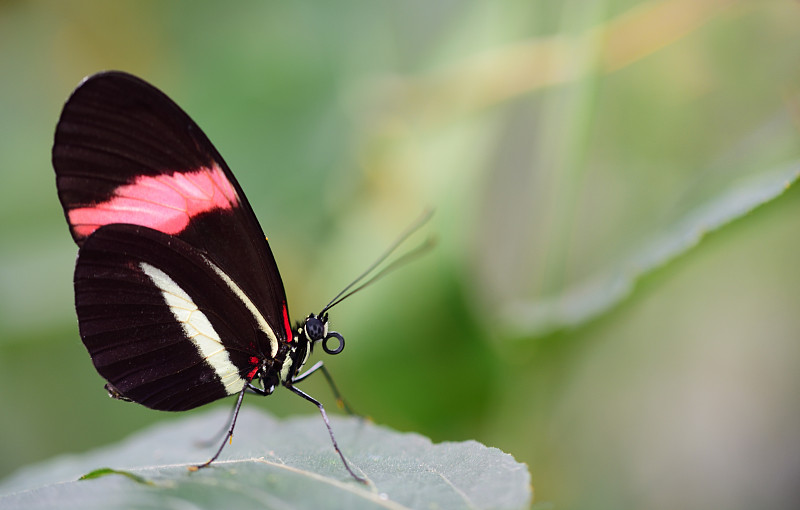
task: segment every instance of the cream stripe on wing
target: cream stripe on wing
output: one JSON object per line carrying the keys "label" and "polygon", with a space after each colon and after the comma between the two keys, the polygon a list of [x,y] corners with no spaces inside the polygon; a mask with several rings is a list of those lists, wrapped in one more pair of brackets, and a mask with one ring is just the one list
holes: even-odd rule
{"label": "cream stripe on wing", "polygon": [[248,296],[244,292],[223,270],[206,258],[207,263],[238,297],[255,318],[260,328],[268,337],[270,341],[271,353],[272,358],[276,357],[278,350],[278,341],[274,332]]}
{"label": "cream stripe on wing", "polygon": [[200,354],[214,371],[224,386],[228,394],[238,393],[245,386],[245,380],[240,377],[238,369],[230,360],[229,356],[223,345],[219,336],[207,318],[183,289],[163,271],[142,261],[139,268],[148,276],[160,291],[174,317],[181,325],[186,336],[193,342]]}

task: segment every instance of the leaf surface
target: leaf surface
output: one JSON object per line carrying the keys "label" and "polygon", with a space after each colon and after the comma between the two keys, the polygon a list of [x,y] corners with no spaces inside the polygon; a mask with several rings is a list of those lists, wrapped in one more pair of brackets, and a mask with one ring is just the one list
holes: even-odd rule
{"label": "leaf surface", "polygon": [[529,508],[532,497],[528,468],[499,450],[471,441],[434,444],[427,438],[413,433],[401,433],[355,418],[333,417],[332,424],[338,441],[353,468],[370,482],[363,486],[348,476],[332,446],[321,418],[317,415],[280,420],[253,408],[241,410],[234,439],[213,467],[192,473],[186,468],[209,457],[209,450],[196,447],[195,441],[208,439],[221,428],[228,416],[224,410],[216,410],[152,427],[116,445],[81,455],[66,456],[24,469],[0,485],[0,507],[4,509],[27,508],[72,508],[91,509],[142,508],[275,508],[287,509],[322,508],[439,508],[502,509]]}

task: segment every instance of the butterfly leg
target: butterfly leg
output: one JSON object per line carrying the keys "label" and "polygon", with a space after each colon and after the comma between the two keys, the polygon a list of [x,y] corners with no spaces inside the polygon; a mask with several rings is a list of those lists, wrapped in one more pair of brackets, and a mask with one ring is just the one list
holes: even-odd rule
{"label": "butterfly leg", "polygon": [[129,398],[124,396],[115,386],[110,383],[106,383],[104,388],[108,393],[109,397],[120,400],[129,402],[133,401]]}
{"label": "butterfly leg", "polygon": [[337,407],[344,410],[348,415],[362,417],[362,416],[354,411],[343,398],[334,382],[332,377],[322,361],[319,361],[303,373],[297,376],[292,380],[292,384],[299,383],[315,372],[320,371],[324,375],[336,399]]}
{"label": "butterfly leg", "polygon": [[226,443],[232,439],[233,432],[245,392],[248,388],[247,384],[239,393],[236,404],[234,408],[230,422],[230,425],[221,444],[214,455],[208,460],[202,464],[189,466],[189,471],[195,471],[208,466],[218,458]]}
{"label": "butterfly leg", "polygon": [[224,426],[213,435],[209,438],[205,440],[195,440],[195,446],[199,448],[205,448],[209,447],[217,442],[229,429],[230,425],[234,418],[234,414],[237,412],[239,405],[237,398],[237,401],[231,410],[229,417]]}
{"label": "butterfly leg", "polygon": [[336,441],[335,437],[326,412],[322,404],[318,401],[298,388],[294,387],[290,382],[284,385],[294,393],[302,397],[317,406],[322,416],[329,433],[334,448],[340,457],[346,469],[354,479],[363,484],[368,484],[367,480],[355,474],[348,464]]}

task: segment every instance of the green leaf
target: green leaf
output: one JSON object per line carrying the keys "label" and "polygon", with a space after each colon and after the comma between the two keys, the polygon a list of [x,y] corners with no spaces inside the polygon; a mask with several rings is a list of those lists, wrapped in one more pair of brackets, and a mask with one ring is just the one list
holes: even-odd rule
{"label": "green leaf", "polygon": [[695,247],[708,234],[743,216],[758,207],[782,195],[800,176],[800,163],[794,162],[784,167],[749,178],[732,186],[689,212],[673,224],[663,229],[637,247],[631,254],[616,266],[574,285],[551,297],[527,301],[517,301],[507,304],[503,309],[501,322],[509,328],[509,338],[518,338],[542,335],[560,328],[577,326],[606,312],[630,294],[639,278]]}
{"label": "green leaf", "polygon": [[206,440],[220,430],[227,418],[225,410],[216,410],[152,427],[119,444],[82,455],[66,456],[24,469],[0,485],[0,508],[78,508],[82,509],[149,508],[349,508],[431,508],[510,509],[530,507],[532,496],[528,468],[499,450],[471,441],[434,444],[427,438],[411,433],[401,433],[355,418],[333,417],[332,424],[338,441],[353,468],[368,480],[368,485],[359,484],[348,475],[330,443],[324,424],[318,415],[281,420],[254,409],[242,410],[232,445],[227,445],[220,460],[207,469],[189,473],[187,467],[206,459],[211,454],[194,446],[196,440]]}
{"label": "green leaf", "polygon": [[130,472],[108,468],[99,468],[88,473],[80,477],[79,480],[88,480],[110,475],[119,475],[127,477],[135,482],[147,485],[154,485],[151,481]]}

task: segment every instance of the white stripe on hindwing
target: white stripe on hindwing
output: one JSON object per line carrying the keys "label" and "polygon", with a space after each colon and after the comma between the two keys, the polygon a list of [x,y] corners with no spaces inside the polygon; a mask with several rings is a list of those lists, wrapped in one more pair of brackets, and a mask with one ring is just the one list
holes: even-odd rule
{"label": "white stripe on hindwing", "polygon": [[245,384],[245,380],[240,377],[238,369],[232,362],[217,333],[207,318],[190,297],[173,279],[161,270],[144,262],[140,262],[139,266],[160,291],[174,317],[181,325],[186,336],[193,342],[200,354],[214,371],[224,386],[227,393],[232,394],[240,392]]}
{"label": "white stripe on hindwing", "polygon": [[228,286],[231,290],[242,302],[251,313],[255,319],[260,329],[266,334],[270,341],[271,357],[276,358],[278,351],[278,341],[275,333],[250,299],[238,285],[220,268],[215,264],[209,260],[205,259],[208,264],[215,272]]}

